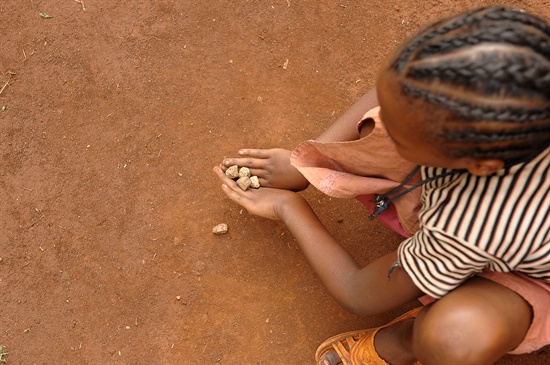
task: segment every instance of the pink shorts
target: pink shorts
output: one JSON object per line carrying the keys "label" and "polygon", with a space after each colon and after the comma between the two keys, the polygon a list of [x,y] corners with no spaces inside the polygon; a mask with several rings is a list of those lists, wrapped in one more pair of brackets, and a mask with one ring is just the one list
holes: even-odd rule
{"label": "pink shorts", "polygon": [[[540,280],[534,279],[520,273],[505,273],[489,271],[488,270],[476,275],[502,285],[510,289],[518,294],[531,305],[533,312],[533,319],[530,327],[524,339],[521,344],[509,353],[516,355],[532,352],[545,346],[550,344],[550,285]],[[428,295],[419,298],[422,304],[426,305],[435,301],[436,299]]]}
{"label": "pink shorts", "polygon": [[[545,346],[550,344],[550,285],[540,280],[534,279],[520,273],[516,273],[510,272],[506,273],[487,271],[477,274],[477,275],[500,284],[514,291],[531,305],[533,312],[533,318],[532,323],[522,343],[516,348],[508,353],[516,355],[532,352]],[[405,237],[410,236],[403,228],[399,222],[395,209],[389,209],[379,216],[377,218],[382,224]],[[373,196],[358,196],[357,198],[366,208],[370,212],[374,210],[373,204],[370,200]],[[425,305],[434,302],[436,299],[428,295],[426,295],[418,299]]]}
{"label": "pink shorts", "polygon": [[[386,227],[396,232],[405,237],[410,237],[410,235],[404,228],[399,220],[395,206],[392,204],[390,204],[387,209],[383,210],[376,218],[377,221]],[[374,194],[370,194],[366,195],[361,195],[354,197],[364,205],[368,212],[372,214],[376,209],[374,201],[373,203]]]}
{"label": "pink shorts", "polygon": [[[508,353],[517,355],[532,352],[545,346],[550,344],[550,285],[540,280],[534,279],[520,273],[516,273],[510,272],[506,273],[487,271],[477,274],[477,275],[500,284],[514,291],[531,305],[533,312],[533,318],[532,323],[522,343],[516,348]],[[395,210],[390,204],[390,208],[383,212],[377,219],[382,224],[405,237],[411,236],[402,228]],[[366,208],[370,212],[374,211],[374,203],[371,202],[372,195],[365,195],[356,197]],[[426,305],[435,301],[436,299],[428,295],[419,298],[422,304]]]}

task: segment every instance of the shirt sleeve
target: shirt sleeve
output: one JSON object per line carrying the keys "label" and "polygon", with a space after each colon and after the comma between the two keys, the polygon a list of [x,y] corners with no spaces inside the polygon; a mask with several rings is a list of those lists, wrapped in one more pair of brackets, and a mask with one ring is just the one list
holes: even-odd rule
{"label": "shirt sleeve", "polygon": [[421,291],[433,297],[440,298],[457,287],[467,279],[489,266],[489,262],[495,259],[485,252],[462,241],[458,238],[441,231],[423,228],[415,233],[415,235],[402,242],[398,250],[398,255],[401,266]]}

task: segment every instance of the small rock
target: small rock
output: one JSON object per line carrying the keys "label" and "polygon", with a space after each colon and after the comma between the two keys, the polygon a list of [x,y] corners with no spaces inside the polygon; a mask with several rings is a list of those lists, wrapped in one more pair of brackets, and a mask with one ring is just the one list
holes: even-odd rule
{"label": "small rock", "polygon": [[239,187],[244,191],[246,191],[251,184],[251,179],[248,177],[240,177],[236,182]]}
{"label": "small rock", "polygon": [[256,176],[251,176],[250,179],[251,182],[250,187],[254,188],[256,189],[260,187],[260,185],[259,178]]}
{"label": "small rock", "polygon": [[238,176],[241,177],[250,177],[250,169],[247,167],[243,167],[239,169],[239,173]]}
{"label": "small rock", "polygon": [[232,179],[239,177],[239,169],[237,165],[233,165],[227,169],[225,173],[226,175],[227,176]]}
{"label": "small rock", "polygon": [[227,233],[228,229],[228,225],[224,223],[222,223],[215,226],[212,231],[214,234],[218,234],[218,235]]}
{"label": "small rock", "polygon": [[203,274],[205,272],[206,268],[206,263],[205,263],[202,261],[198,261],[198,262],[194,264],[191,270],[195,275],[199,276]]}

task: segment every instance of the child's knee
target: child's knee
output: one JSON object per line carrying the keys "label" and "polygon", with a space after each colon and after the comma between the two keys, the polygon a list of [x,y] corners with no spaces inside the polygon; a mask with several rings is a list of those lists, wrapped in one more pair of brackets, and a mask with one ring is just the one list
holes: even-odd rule
{"label": "child's knee", "polygon": [[481,307],[474,305],[461,305],[465,303],[440,303],[446,305],[435,305],[423,310],[415,322],[412,343],[413,351],[423,365],[448,363],[459,364],[491,364],[511,349],[507,348],[509,341],[507,333],[508,329],[505,320]]}

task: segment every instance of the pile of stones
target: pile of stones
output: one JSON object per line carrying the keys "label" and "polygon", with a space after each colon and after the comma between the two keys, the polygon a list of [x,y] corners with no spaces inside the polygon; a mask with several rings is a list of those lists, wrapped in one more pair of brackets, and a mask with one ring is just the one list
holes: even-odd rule
{"label": "pile of stones", "polygon": [[257,176],[251,176],[249,167],[241,167],[240,169],[238,165],[233,165],[226,170],[226,176],[236,181],[237,185],[245,192],[249,187],[258,189],[260,186],[259,180]]}

